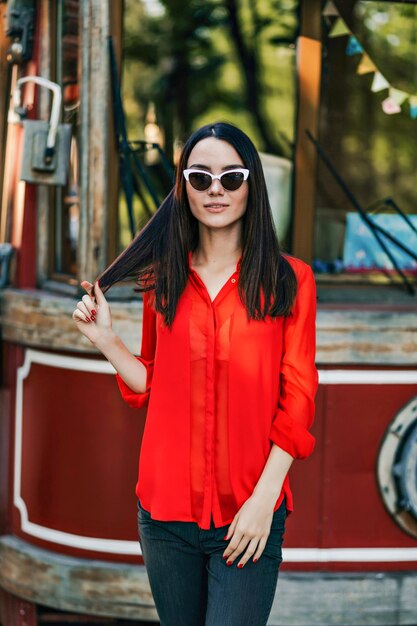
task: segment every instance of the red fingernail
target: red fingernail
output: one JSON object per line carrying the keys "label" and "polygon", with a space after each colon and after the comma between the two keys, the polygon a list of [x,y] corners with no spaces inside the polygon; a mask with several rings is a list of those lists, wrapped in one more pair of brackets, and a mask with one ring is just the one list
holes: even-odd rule
{"label": "red fingernail", "polygon": [[252,560],[254,561],[253,562],[255,563],[259,560],[256,558]]}
{"label": "red fingernail", "polygon": [[88,322],[91,320],[87,317],[86,316],[86,321]]}
{"label": "red fingernail", "polygon": [[96,310],[93,309],[91,312],[92,315],[95,315],[96,314]]}
{"label": "red fingernail", "polygon": [[244,564],[238,564],[238,568],[243,568]]}
{"label": "red fingernail", "polygon": [[223,556],[223,559],[227,559],[228,557],[227,556]]}
{"label": "red fingernail", "polygon": [[227,535],[222,539],[226,540],[227,539]]}
{"label": "red fingernail", "polygon": [[232,565],[232,561],[227,561],[227,563],[225,563],[229,566]]}

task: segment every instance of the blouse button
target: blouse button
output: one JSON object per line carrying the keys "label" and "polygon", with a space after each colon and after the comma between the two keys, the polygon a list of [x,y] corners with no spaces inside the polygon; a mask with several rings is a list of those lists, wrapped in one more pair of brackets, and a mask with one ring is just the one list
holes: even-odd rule
{"label": "blouse button", "polygon": [[236,281],[235,277],[234,279],[233,277],[231,280],[232,283],[235,283]]}

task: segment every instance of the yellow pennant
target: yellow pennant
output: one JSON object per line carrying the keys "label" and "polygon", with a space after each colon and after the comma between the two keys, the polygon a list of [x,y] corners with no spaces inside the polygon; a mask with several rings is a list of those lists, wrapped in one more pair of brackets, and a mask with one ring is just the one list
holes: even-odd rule
{"label": "yellow pennant", "polygon": [[345,35],[351,34],[351,32],[342,18],[338,18],[333,25],[328,35],[330,37],[337,37]]}
{"label": "yellow pennant", "polygon": [[362,75],[372,72],[376,72],[377,68],[370,58],[365,52],[362,57],[361,61],[358,66],[356,72],[357,74]]}

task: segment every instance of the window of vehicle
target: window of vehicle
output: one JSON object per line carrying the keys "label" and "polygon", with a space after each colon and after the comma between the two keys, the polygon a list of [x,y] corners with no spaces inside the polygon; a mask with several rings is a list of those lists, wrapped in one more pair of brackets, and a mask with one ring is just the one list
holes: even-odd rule
{"label": "window of vehicle", "polygon": [[[395,267],[369,227],[363,222],[354,206],[355,200],[374,221],[412,250],[417,251],[417,193],[414,180],[417,167],[417,142],[413,140],[417,131],[417,75],[415,70],[417,53],[417,7],[415,3],[362,1],[343,3],[341,14],[323,18],[323,58],[318,140],[330,162],[330,168],[319,158],[315,204],[313,266],[319,280],[341,280],[351,282],[390,282],[395,273]],[[382,235],[382,239],[400,267],[412,281],[417,275],[417,261]],[[332,36],[332,29],[338,19],[340,28],[347,27],[345,35]],[[337,179],[337,175],[341,176],[346,188]]]}

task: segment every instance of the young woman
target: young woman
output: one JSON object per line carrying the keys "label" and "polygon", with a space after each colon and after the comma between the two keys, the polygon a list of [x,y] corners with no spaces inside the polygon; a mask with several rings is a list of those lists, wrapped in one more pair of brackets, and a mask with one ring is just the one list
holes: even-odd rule
{"label": "young woman", "polygon": [[[148,407],[140,455],[137,491],[139,539],[159,619],[163,626],[264,626],[270,613],[278,580],[286,518],[294,508],[288,473],[293,459],[304,459],[312,453],[316,440],[309,430],[313,421],[318,377],[315,360],[316,287],[311,267],[301,260],[281,252],[275,232],[261,163],[254,145],[242,131],[224,122],[201,127],[189,138],[182,151],[173,190],[131,244],[94,283],[81,282],[86,292],[72,315],[78,327],[114,366],[122,396],[131,407]],[[143,316],[141,356],[133,356],[112,329],[111,314],[104,293],[113,283],[134,276],[143,292]]]}

